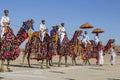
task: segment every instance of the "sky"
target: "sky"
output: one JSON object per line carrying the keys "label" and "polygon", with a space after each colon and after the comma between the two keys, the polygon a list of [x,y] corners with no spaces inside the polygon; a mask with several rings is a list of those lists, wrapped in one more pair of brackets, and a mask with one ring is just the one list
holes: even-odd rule
{"label": "sky", "polygon": [[[9,16],[11,21],[11,25],[14,30],[14,31],[16,35],[21,26],[23,21],[30,19],[34,19],[35,23],[34,25],[35,31],[37,31],[39,30],[39,26],[42,19],[46,20],[46,27],[50,30],[51,30],[53,25],[59,24],[63,22],[65,23],[65,27],[69,37],[69,39],[73,37],[74,31],[80,29],[79,27],[83,24],[87,22],[91,23],[94,27],[93,29],[87,29],[83,30],[83,31],[87,30],[89,35],[90,39],[94,39],[95,34],[90,33],[96,28],[100,28],[105,30],[105,32],[99,35],[100,38],[105,45],[109,39],[115,39],[116,41],[116,45],[120,45],[120,30],[120,0],[0,0],[0,16],[1,18],[4,14],[3,13],[4,9],[8,9],[9,11]],[[25,43],[25,41],[22,45],[23,48]]]}

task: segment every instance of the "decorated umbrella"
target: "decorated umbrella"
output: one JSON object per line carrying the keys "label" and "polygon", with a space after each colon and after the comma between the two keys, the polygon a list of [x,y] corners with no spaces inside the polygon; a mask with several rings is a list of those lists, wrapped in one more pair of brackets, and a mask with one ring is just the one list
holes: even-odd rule
{"label": "decorated umbrella", "polygon": [[92,33],[96,34],[101,33],[105,32],[104,31],[104,30],[100,28],[97,28],[93,30]]}
{"label": "decorated umbrella", "polygon": [[87,22],[87,23],[82,24],[80,27],[81,29],[85,29],[85,31],[88,31],[86,29],[90,29],[95,27],[91,24]]}
{"label": "decorated umbrella", "polygon": [[100,28],[97,28],[93,30],[92,33],[95,34],[96,34],[96,38],[94,39],[98,38],[99,39],[98,35],[99,37],[99,33],[103,33],[104,31],[104,30]]}
{"label": "decorated umbrella", "polygon": [[91,24],[87,22],[87,23],[82,24],[80,27],[81,29],[85,29],[85,32],[88,31],[86,29],[90,29],[95,27]]}
{"label": "decorated umbrella", "polygon": [[88,29],[93,28],[95,27],[91,24],[89,23],[85,23],[81,25],[80,28],[83,29]]}

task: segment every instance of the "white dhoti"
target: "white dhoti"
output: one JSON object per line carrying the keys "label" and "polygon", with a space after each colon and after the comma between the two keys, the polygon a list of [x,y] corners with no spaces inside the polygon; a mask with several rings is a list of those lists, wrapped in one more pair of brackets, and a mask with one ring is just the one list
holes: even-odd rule
{"label": "white dhoti", "polygon": [[88,35],[83,35],[83,36],[82,42],[85,48],[87,45],[87,43],[91,44],[91,41],[90,43]]}
{"label": "white dhoti", "polygon": [[65,34],[64,33],[60,35],[60,42],[61,44],[64,38]]}
{"label": "white dhoti", "polygon": [[97,46],[99,42],[98,40],[95,40],[95,45]]}
{"label": "white dhoti", "polygon": [[103,50],[99,51],[99,64],[102,65],[104,64],[104,60],[103,51],[101,51]]}
{"label": "white dhoti", "polygon": [[2,38],[4,34],[4,27],[1,26],[0,29],[0,37]]}
{"label": "white dhoti", "polygon": [[112,65],[115,64],[115,56],[111,56],[111,57],[110,61]]}
{"label": "white dhoti", "polygon": [[60,42],[61,44],[63,40],[65,35],[66,30],[65,29],[63,26],[61,26],[58,31],[59,33]]}
{"label": "white dhoti", "polygon": [[43,25],[41,22],[40,27],[41,28],[39,28],[41,33],[40,36],[41,41],[43,42],[44,38],[45,31],[46,27],[44,23]]}
{"label": "white dhoti", "polygon": [[115,52],[112,52],[110,53],[111,55],[110,61],[112,65],[115,64],[115,59],[116,55]]}
{"label": "white dhoti", "polygon": [[99,64],[102,65],[104,64],[104,58],[105,57],[101,56],[99,58]]}
{"label": "white dhoti", "polygon": [[43,43],[45,33],[45,32],[46,31],[42,32],[41,36],[41,40]]}
{"label": "white dhoti", "polygon": [[87,41],[83,39],[82,42],[85,48],[87,45]]}
{"label": "white dhoti", "polygon": [[94,40],[96,47],[100,41],[98,37],[99,36],[95,36]]}

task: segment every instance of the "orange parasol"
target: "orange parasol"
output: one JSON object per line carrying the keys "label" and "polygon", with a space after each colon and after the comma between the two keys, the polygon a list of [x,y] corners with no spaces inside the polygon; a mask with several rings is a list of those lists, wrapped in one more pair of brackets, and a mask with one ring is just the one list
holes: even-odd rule
{"label": "orange parasol", "polygon": [[104,30],[100,28],[97,28],[93,30],[92,33],[96,33],[95,34],[99,33],[103,33],[104,31]]}
{"label": "orange parasol", "polygon": [[91,24],[89,23],[85,23],[81,25],[80,28],[83,29],[88,29],[93,28],[95,27]]}

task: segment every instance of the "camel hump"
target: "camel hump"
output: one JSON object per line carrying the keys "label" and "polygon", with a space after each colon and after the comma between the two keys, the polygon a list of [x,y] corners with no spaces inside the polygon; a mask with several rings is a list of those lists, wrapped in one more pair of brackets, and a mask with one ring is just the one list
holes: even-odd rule
{"label": "camel hump", "polygon": [[35,31],[37,32],[33,32],[32,36],[40,38],[39,37],[39,32]]}

